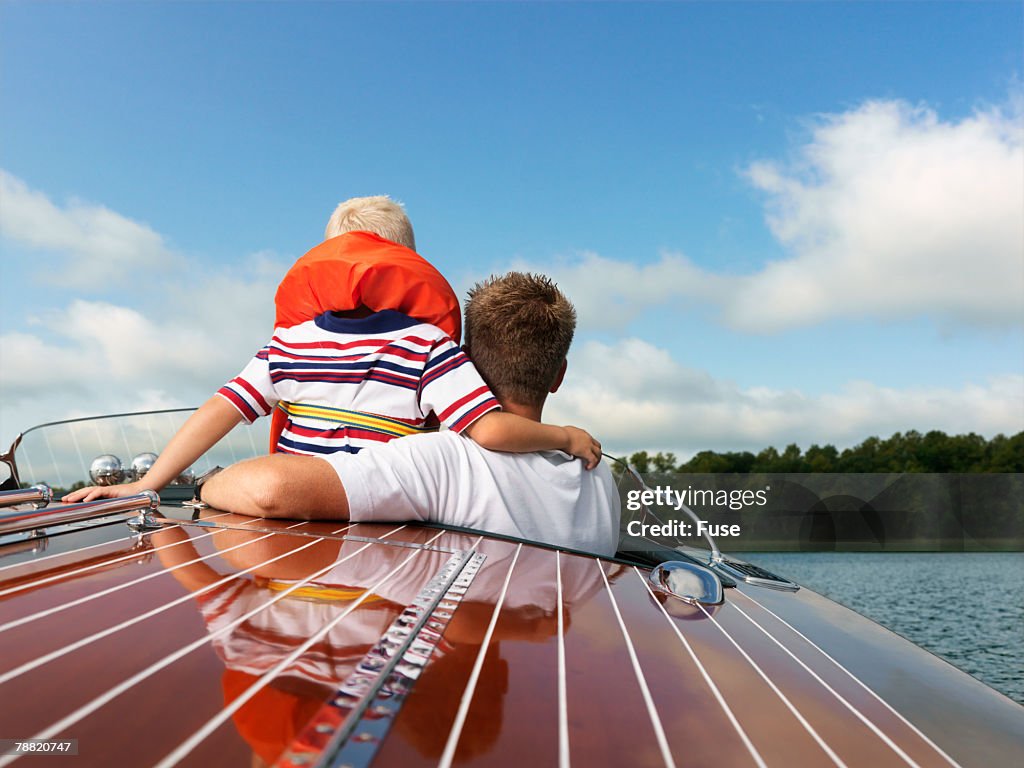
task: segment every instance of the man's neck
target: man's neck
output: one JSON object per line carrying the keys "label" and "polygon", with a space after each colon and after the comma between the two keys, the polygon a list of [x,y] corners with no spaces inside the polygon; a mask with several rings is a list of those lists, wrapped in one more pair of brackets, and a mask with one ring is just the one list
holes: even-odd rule
{"label": "man's neck", "polygon": [[528,419],[539,422],[541,421],[543,405],[535,406],[524,405],[505,400],[501,402],[502,410],[506,412],[515,414]]}

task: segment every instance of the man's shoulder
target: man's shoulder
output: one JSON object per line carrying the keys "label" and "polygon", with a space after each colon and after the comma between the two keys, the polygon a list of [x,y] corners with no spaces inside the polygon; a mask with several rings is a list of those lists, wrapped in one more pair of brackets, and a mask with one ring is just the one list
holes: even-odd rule
{"label": "man's shoulder", "polygon": [[568,478],[578,478],[583,485],[589,483],[614,485],[613,477],[607,465],[602,463],[592,470],[586,470],[582,461],[565,452],[556,450],[516,453],[490,450],[481,446],[467,436],[448,431],[443,431],[427,435],[417,436],[425,450],[457,452],[472,456],[492,466],[498,466],[519,472],[548,476],[558,476]]}

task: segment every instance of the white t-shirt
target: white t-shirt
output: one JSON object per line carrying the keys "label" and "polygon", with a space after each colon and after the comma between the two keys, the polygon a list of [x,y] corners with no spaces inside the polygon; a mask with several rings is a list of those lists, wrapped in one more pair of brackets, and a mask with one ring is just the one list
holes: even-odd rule
{"label": "white t-shirt", "polygon": [[613,555],[617,547],[621,507],[611,474],[604,464],[588,472],[581,461],[559,451],[518,454],[488,451],[467,438],[449,431],[439,433],[405,437],[356,454],[336,454],[320,457],[332,464],[345,488],[349,500],[350,519],[355,522],[392,522],[417,520],[463,527],[604,555]]}

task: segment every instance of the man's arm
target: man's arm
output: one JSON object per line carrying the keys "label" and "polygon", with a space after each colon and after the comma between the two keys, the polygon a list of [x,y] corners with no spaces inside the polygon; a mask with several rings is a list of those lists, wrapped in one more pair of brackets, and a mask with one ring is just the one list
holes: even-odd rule
{"label": "man's arm", "polygon": [[266,518],[347,520],[349,516],[348,497],[336,471],[328,462],[316,457],[276,454],[243,461],[229,467],[209,479],[202,487],[202,500],[211,506],[224,511]]}
{"label": "man's arm", "polygon": [[169,442],[151,468],[142,479],[127,484],[107,486],[93,486],[80,489],[64,496],[63,502],[90,501],[96,499],[130,496],[145,490],[158,491],[172,481],[215,444],[243,419],[240,412],[221,396],[215,395],[202,406],[194,412]]}

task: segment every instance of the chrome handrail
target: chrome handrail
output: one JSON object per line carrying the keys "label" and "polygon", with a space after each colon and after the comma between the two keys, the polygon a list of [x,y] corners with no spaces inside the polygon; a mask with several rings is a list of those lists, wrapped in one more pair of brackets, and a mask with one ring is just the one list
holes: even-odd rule
{"label": "chrome handrail", "polygon": [[158,509],[160,502],[159,496],[154,491],[144,491],[139,494],[126,497],[99,500],[31,510],[14,510],[0,511],[0,536],[7,534],[28,531],[124,512],[132,512]]}
{"label": "chrome handrail", "polygon": [[7,507],[22,504],[33,503],[37,509],[45,507],[52,501],[53,493],[51,489],[44,484],[38,484],[29,488],[5,491],[0,491],[0,507]]}

